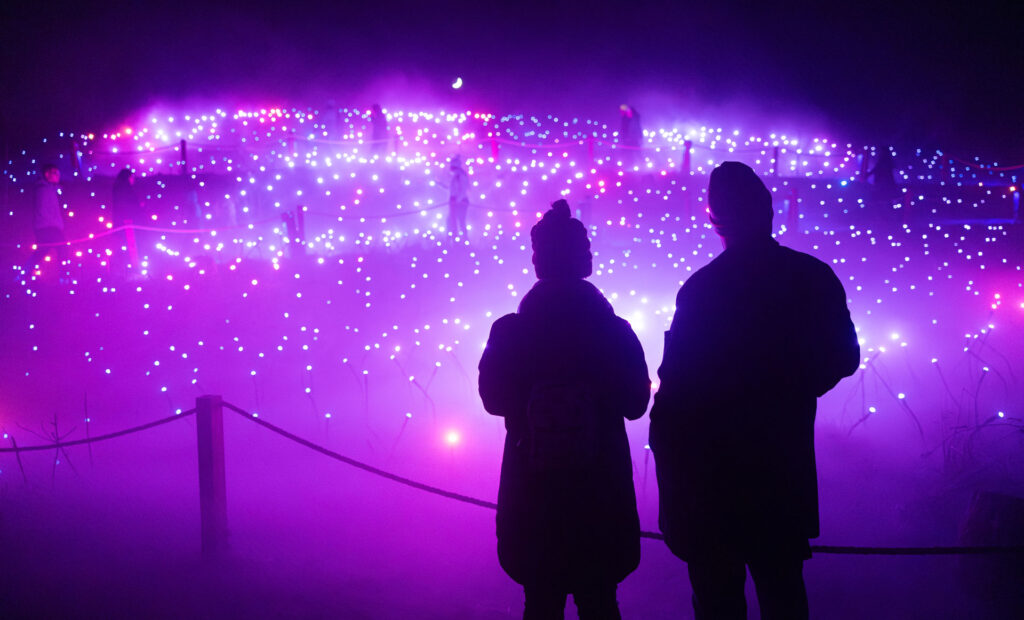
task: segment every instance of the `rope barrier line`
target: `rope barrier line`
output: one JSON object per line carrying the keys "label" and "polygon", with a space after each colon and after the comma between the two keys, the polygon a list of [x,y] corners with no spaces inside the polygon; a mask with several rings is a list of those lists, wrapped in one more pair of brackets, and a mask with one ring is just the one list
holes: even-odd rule
{"label": "rope barrier line", "polygon": [[[407,486],[443,497],[493,510],[497,509],[496,503],[449,491],[394,474],[348,457],[295,435],[227,402],[222,402],[223,406],[267,429],[307,448],[357,468]],[[1004,553],[1024,553],[1024,546],[1016,545],[901,547],[875,547],[820,545],[810,545],[811,552],[846,555],[930,556],[939,555],[982,555]],[[11,437],[13,448],[0,448],[0,453],[16,453],[56,449],[98,442],[135,433],[168,423],[197,413],[194,408],[183,412],[138,426],[85,439],[42,445],[18,447]],[[640,531],[640,537],[655,540],[664,540],[664,536],[658,532]]]}
{"label": "rope barrier line", "polygon": [[[963,546],[900,547],[877,547],[826,545],[809,545],[813,553],[844,555],[920,556],[955,555],[982,555],[1002,553],[1024,553],[1024,545],[1015,545],[999,546],[995,545]],[[641,531],[641,537],[656,540],[664,540],[663,534],[654,532]]]}
{"label": "rope barrier line", "polygon": [[[420,215],[428,211],[432,211],[441,208],[447,207],[451,201],[446,200],[429,206],[421,207],[412,207],[407,210],[405,209],[386,214],[382,213],[365,214],[354,211],[334,212],[329,212],[317,210],[309,210],[304,212],[305,215],[310,215],[330,218],[334,219],[338,217],[347,218],[360,218],[368,220],[387,219],[415,215]],[[471,206],[483,206],[471,203]]]}
{"label": "rope barrier line", "polygon": [[[554,138],[566,142],[534,143],[498,135],[483,135],[473,132],[465,136],[455,136],[450,139],[455,143],[471,142],[504,144],[509,146],[532,149],[551,150],[569,147],[598,146],[619,150],[637,150],[670,151],[685,150],[685,145],[671,141],[658,144],[646,141],[639,145],[624,144],[616,140],[591,136]],[[305,135],[292,134],[277,138],[276,145],[295,140],[316,144],[343,146],[372,146],[389,142],[393,137],[376,140],[370,138],[341,140]],[[731,153],[766,153],[773,148],[781,148],[788,156],[817,157],[855,156],[859,154],[849,150],[828,156],[817,152],[796,153],[788,148],[765,145],[761,147],[733,147]],[[89,151],[88,155],[92,157],[137,157],[168,150],[180,151],[178,143],[147,148],[141,151],[127,150],[121,152]],[[199,152],[203,149],[253,151],[254,147],[264,145],[253,143],[241,143],[233,145],[218,144],[214,142],[190,142],[189,146]],[[953,156],[946,156],[952,161],[977,169],[989,171],[1008,171],[1024,169],[1024,164],[999,166],[969,161]],[[729,148],[712,149],[707,144],[693,141],[690,147],[717,151]]]}
{"label": "rope barrier line", "polygon": [[[449,491],[394,474],[345,456],[286,431],[247,412],[225,401],[223,406],[232,410],[244,417],[282,436],[310,449],[352,466],[410,487],[465,503],[496,510],[496,503]],[[976,555],[1002,553],[1024,553],[1024,546],[944,546],[922,547],[874,547],[819,545],[810,545],[811,551],[817,553],[849,555],[929,556],[934,555]],[[664,535],[657,532],[641,531],[640,538],[664,541]]]}
{"label": "rope barrier line", "polygon": [[979,169],[991,171],[1002,171],[1024,169],[1024,164],[1005,166],[999,166],[982,164],[977,162],[971,162],[950,155],[950,159],[967,166]]}
{"label": "rope barrier line", "polygon": [[[91,157],[104,156],[111,156],[115,157],[124,156],[144,156],[148,154],[153,154],[169,150],[177,150],[181,147],[177,144],[171,144],[158,146],[144,147],[140,150],[127,147],[123,150],[115,152],[113,151],[96,151],[90,150],[84,152],[84,155]],[[116,143],[114,146],[117,147]]]}
{"label": "rope barrier line", "polygon": [[230,409],[245,418],[303,446],[334,459],[363,470],[413,488],[458,501],[486,508],[496,509],[497,505],[492,502],[449,491],[412,480],[380,469],[345,456],[295,435],[257,417],[227,402],[223,402],[223,406]]}
{"label": "rope barrier line", "polygon": [[994,546],[944,546],[922,547],[867,547],[820,545],[811,545],[811,552],[853,555],[925,556],[938,555],[979,555],[999,553],[1024,553],[1024,545]]}
{"label": "rope barrier line", "polygon": [[[280,216],[273,216],[247,224],[212,228],[190,229],[179,229],[156,227],[138,224],[125,224],[96,233],[92,233],[88,236],[60,242],[26,244],[34,247],[49,247],[68,246],[76,244],[85,243],[128,229],[169,234],[197,234],[246,229],[253,226],[280,220]],[[13,248],[17,244],[4,244]]]}
{"label": "rope barrier line", "polygon": [[92,233],[88,236],[60,242],[36,243],[28,245],[36,247],[52,247],[67,246],[84,243],[105,237],[127,229],[179,234],[190,234],[210,232],[241,227],[228,227],[220,229],[215,228],[203,229],[168,229],[131,224],[133,225],[123,225],[115,227],[96,233]]}
{"label": "rope barrier line", "polygon": [[135,433],[168,423],[186,417],[195,413],[195,408],[138,426],[89,438],[45,445],[38,445],[8,448],[0,448],[0,453],[16,453],[64,448],[77,445],[89,444]]}

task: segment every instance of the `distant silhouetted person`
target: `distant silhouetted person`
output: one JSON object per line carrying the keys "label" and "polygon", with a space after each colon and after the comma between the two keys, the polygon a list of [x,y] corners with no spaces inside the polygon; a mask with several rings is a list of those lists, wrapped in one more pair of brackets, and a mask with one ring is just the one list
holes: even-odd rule
{"label": "distant silhouetted person", "polygon": [[517,313],[505,315],[494,323],[480,364],[479,389],[486,411],[505,418],[506,436],[500,482],[497,519],[498,555],[501,566],[525,591],[524,619],[562,618],[568,593],[572,593],[581,619],[620,619],[616,597],[617,585],[638,566],[640,555],[639,527],[629,447],[623,418],[633,420],[643,415],[650,396],[650,382],[642,349],[628,322],[616,316],[606,298],[585,279],[593,271],[590,245],[583,224],[572,218],[567,203],[559,199],[532,230],[533,262],[539,280],[523,298]]}
{"label": "distant silhouetted person", "polygon": [[112,190],[112,219],[116,227],[128,222],[142,223],[141,203],[134,188],[135,180],[134,174],[130,168],[125,168],[120,171],[115,179]]}
{"label": "distant silhouetted person", "polygon": [[874,167],[867,173],[867,177],[879,193],[884,197],[888,197],[896,193],[898,188],[894,178],[894,173],[895,165],[893,153],[888,149],[884,149],[877,156]]}
{"label": "distant silhouetted person", "polygon": [[29,269],[40,265],[44,257],[54,251],[61,266],[61,274],[66,273],[66,263],[68,256],[68,250],[65,244],[64,225],[61,200],[60,179],[60,171],[55,165],[47,164],[41,168],[41,177],[34,186],[33,201],[33,225],[37,246],[30,258]]}
{"label": "distant silhouetted person", "polygon": [[[134,224],[145,224],[145,219],[141,202],[134,188],[135,176],[131,169],[126,167],[120,171],[115,179],[112,190],[112,221],[116,227]],[[120,277],[126,277],[131,275],[129,270],[138,267],[137,244],[134,228],[125,228],[120,238],[124,239],[124,252],[116,248],[110,260],[112,273]]]}
{"label": "distant silhouetted person", "polygon": [[468,197],[469,187],[469,179],[468,174],[462,166],[461,156],[456,155],[451,158],[450,169],[452,175],[449,187],[449,212],[447,225],[449,234],[453,236],[467,235],[467,215],[470,202]]}
{"label": "distant silhouetted person", "polygon": [[712,172],[708,192],[710,218],[726,249],[706,266],[694,273],[680,289],[659,375],[661,383],[651,412],[650,443],[655,455],[660,499],[659,523],[670,551],[687,562],[697,619],[746,618],[745,565],[750,567],[763,618],[792,620],[809,616],[801,565],[811,556],[808,540],[820,534],[814,442],[815,400],[859,367],[859,347],[843,287],[828,265],[810,256],[781,246],[771,237],[773,208],[769,191],[748,165],[727,161]]}
{"label": "distant silhouetted person", "polygon": [[620,151],[619,156],[628,169],[644,162],[644,158],[641,148],[643,141],[643,131],[640,120],[640,116],[636,109],[629,105],[623,103],[620,107],[620,129],[618,139],[620,147],[625,147]]}
{"label": "distant silhouetted person", "polygon": [[373,148],[374,152],[385,152],[389,137],[389,128],[387,118],[379,104],[373,104],[370,114],[371,130],[371,136],[373,143]]}
{"label": "distant silhouetted person", "polygon": [[639,113],[631,106],[623,103],[620,107],[620,125],[619,140],[620,144],[631,147],[639,147],[643,139],[643,133]]}

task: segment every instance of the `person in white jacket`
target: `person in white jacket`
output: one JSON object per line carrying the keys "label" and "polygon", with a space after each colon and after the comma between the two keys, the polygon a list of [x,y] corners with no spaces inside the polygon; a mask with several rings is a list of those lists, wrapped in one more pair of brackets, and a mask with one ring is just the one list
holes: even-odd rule
{"label": "person in white jacket", "polygon": [[449,213],[447,227],[449,233],[453,236],[465,236],[467,232],[467,226],[466,222],[469,205],[469,181],[468,174],[462,166],[461,158],[457,155],[452,158],[450,165],[452,176],[449,188]]}
{"label": "person in white jacket", "polygon": [[33,226],[37,243],[36,248],[30,258],[29,267],[38,268],[45,256],[55,250],[59,263],[63,266],[67,261],[68,254],[64,232],[64,224],[61,200],[61,191],[59,187],[60,171],[55,165],[47,164],[41,170],[41,177],[34,187],[33,202]]}

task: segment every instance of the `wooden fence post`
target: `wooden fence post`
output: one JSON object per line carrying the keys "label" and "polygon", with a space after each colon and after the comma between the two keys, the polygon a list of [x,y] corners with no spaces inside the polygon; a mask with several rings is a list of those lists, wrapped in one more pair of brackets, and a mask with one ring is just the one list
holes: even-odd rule
{"label": "wooden fence post", "polygon": [[196,406],[198,459],[201,529],[201,547],[203,556],[208,558],[218,556],[227,550],[227,525],[226,492],[223,427],[223,408],[221,395],[206,395],[198,398]]}

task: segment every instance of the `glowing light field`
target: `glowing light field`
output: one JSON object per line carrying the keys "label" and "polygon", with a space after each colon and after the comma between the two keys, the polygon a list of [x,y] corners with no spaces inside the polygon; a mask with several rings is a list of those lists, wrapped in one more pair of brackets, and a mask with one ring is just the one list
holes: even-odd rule
{"label": "glowing light field", "polygon": [[[586,119],[460,111],[387,109],[388,138],[375,141],[368,109],[257,108],[149,111],[121,126],[50,136],[4,162],[8,209],[2,215],[0,306],[4,322],[0,417],[4,448],[86,438],[189,411],[199,395],[212,394],[317,444],[396,475],[493,502],[504,434],[502,420],[486,415],[476,393],[476,368],[491,322],[514,308],[534,281],[528,230],[552,201],[564,196],[591,232],[596,284],[643,342],[654,381],[678,286],[722,249],[704,214],[708,173],[723,160],[742,160],[758,171],[775,196],[777,239],[830,263],[845,285],[862,348],[862,368],[819,401],[817,428],[823,545],[953,545],[975,490],[1024,493],[1024,255],[1019,192],[1023,167],[961,160],[941,151],[898,151],[826,137],[712,126],[646,127],[640,147],[620,143],[617,128]],[[13,578],[7,594],[17,609],[70,610],[57,592],[70,592],[93,609],[166,617],[237,613],[297,616],[516,618],[522,592],[502,575],[493,553],[493,512],[417,491],[325,458],[228,413],[225,423],[229,522],[236,559],[227,569],[199,567],[194,418],[90,446],[0,456],[0,506],[6,506]],[[856,558],[818,555],[805,568],[813,611],[821,617],[952,617],[984,608],[961,587],[956,558]],[[691,614],[684,567],[656,541],[645,540],[641,568],[619,588],[624,617],[669,618]],[[67,278],[53,259],[32,271],[31,194],[41,163],[60,166],[71,262]],[[657,493],[645,418],[628,425],[643,529],[657,531]],[[446,231],[450,158],[460,155],[472,182],[468,236],[452,237]],[[145,218],[127,229],[111,217],[112,179],[125,165],[134,169]],[[120,602],[104,598],[90,558],[110,553],[103,570],[128,584]],[[894,161],[894,186],[868,174],[883,157]],[[204,584],[163,589],[181,571],[198,571]],[[64,567],[55,571],[31,559],[41,554]]]}

